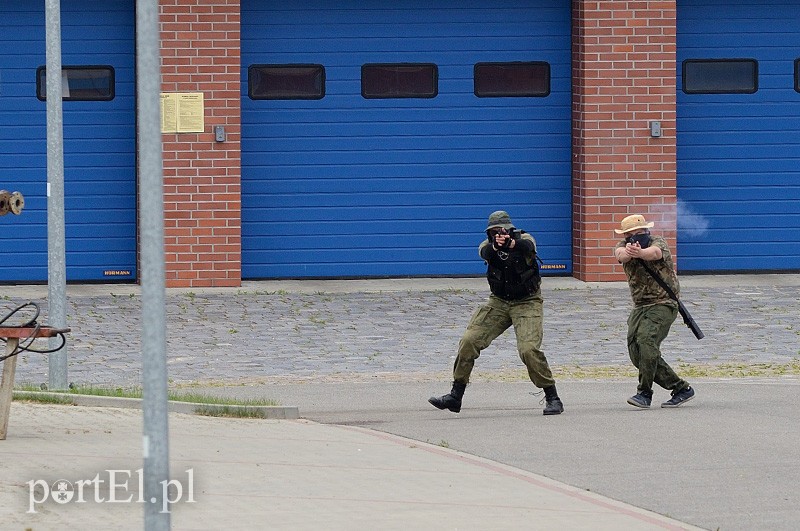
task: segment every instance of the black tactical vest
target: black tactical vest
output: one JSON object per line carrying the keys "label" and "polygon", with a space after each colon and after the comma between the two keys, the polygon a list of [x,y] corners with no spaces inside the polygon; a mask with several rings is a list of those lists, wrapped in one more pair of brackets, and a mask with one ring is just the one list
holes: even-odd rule
{"label": "black tactical vest", "polygon": [[524,253],[513,251],[506,252],[502,251],[493,254],[488,261],[487,278],[491,292],[496,296],[506,300],[517,300],[526,298],[536,293],[539,289],[541,280],[539,268],[535,253],[530,255],[530,262],[529,264]]}

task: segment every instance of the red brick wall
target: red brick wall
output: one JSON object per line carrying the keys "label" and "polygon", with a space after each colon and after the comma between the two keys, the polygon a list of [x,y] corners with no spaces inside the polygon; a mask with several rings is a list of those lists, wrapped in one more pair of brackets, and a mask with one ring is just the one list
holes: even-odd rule
{"label": "red brick wall", "polygon": [[[204,133],[163,134],[166,279],[168,287],[236,286],[241,285],[241,252],[240,61],[240,0],[160,0],[162,92],[202,92],[204,96],[205,116]],[[227,135],[226,142],[214,142],[215,125],[224,125]]]}
{"label": "red brick wall", "polygon": [[[585,281],[623,280],[622,269],[613,257],[612,249],[618,238],[613,232],[625,215],[639,212],[657,224],[652,232],[665,235],[674,254],[676,229],[676,10],[675,1],[591,1],[573,0],[573,244],[574,276]],[[663,132],[662,138],[651,138],[649,130],[649,121],[661,121]]]}

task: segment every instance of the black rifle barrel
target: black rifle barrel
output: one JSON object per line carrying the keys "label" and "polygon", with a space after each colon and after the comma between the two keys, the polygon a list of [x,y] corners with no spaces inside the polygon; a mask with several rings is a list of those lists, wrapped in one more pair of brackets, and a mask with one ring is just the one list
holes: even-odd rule
{"label": "black rifle barrel", "polygon": [[704,334],[690,314],[681,301],[677,300],[679,311],[683,318],[684,322],[687,326],[693,333],[698,340],[703,338]]}
{"label": "black rifle barrel", "polygon": [[674,292],[658,274],[658,273],[651,269],[643,259],[639,258],[642,265],[645,269],[665,291],[671,299],[678,303],[679,312],[683,318],[684,322],[690,329],[698,340],[703,338],[704,334],[694,320],[679,298],[678,298]]}

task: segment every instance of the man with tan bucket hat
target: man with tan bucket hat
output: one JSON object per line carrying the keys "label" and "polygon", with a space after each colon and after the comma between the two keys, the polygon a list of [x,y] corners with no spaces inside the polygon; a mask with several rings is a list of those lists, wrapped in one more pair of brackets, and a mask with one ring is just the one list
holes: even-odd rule
{"label": "man with tan bucket hat", "polygon": [[654,222],[647,222],[643,215],[635,214],[624,218],[615,232],[625,238],[616,244],[614,251],[615,257],[622,264],[627,277],[634,306],[628,318],[627,342],[630,359],[639,372],[639,381],[636,394],[627,400],[629,404],[641,408],[650,408],[653,392],[653,383],[671,391],[672,398],[660,405],[664,408],[672,408],[680,406],[694,397],[695,392],[687,382],[679,377],[663,358],[660,348],[678,314],[678,305],[652,275],[654,271],[679,298],[680,288],[668,245],[662,237],[651,235],[649,229],[654,226]]}

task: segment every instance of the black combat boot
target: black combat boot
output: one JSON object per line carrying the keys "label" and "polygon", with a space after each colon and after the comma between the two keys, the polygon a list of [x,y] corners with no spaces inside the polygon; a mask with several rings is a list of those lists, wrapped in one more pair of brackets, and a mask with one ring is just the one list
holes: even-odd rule
{"label": "black combat boot", "polygon": [[439,397],[432,397],[427,401],[440,410],[446,409],[456,413],[460,412],[462,403],[462,399],[466,386],[466,384],[454,381],[452,389],[450,393]]}
{"label": "black combat boot", "polygon": [[546,404],[542,414],[547,415],[556,415],[562,413],[564,410],[563,404],[558,396],[555,384],[544,388]]}

